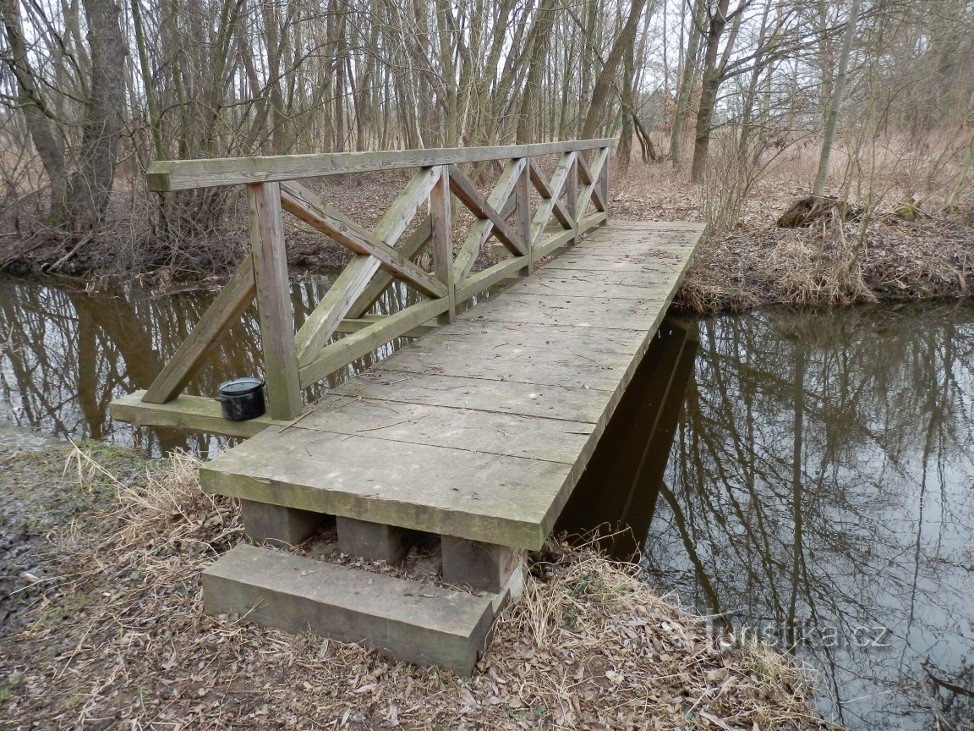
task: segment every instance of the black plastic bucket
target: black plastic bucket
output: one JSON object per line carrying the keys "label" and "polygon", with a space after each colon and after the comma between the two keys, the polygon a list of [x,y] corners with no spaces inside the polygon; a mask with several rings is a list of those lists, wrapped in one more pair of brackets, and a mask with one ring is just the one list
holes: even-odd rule
{"label": "black plastic bucket", "polygon": [[221,403],[222,414],[225,419],[233,421],[241,421],[253,419],[262,416],[265,412],[264,381],[253,377],[242,377],[219,384],[219,396],[215,399]]}

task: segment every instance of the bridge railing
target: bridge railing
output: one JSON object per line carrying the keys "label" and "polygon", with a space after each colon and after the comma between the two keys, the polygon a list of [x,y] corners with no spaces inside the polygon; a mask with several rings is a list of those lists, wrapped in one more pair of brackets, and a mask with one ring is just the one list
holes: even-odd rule
{"label": "bridge railing", "polygon": [[[175,400],[220,339],[256,298],[265,364],[269,418],[276,420],[294,419],[301,411],[300,391],[375,349],[431,321],[450,322],[459,304],[507,277],[530,272],[537,260],[574,241],[591,228],[605,222],[608,214],[608,158],[613,140],[599,139],[512,146],[235,158],[156,162],[147,173],[149,189],[161,192],[243,184],[247,189],[252,250],[142,397],[141,403],[161,405]],[[291,214],[356,253],[296,333],[286,263],[283,214]],[[304,178],[395,169],[418,168],[373,229],[363,227],[299,182]],[[366,314],[390,281],[399,280],[423,295],[416,303],[385,317]],[[457,165],[489,161],[500,161],[504,167],[490,194],[483,196]],[[453,195],[476,219],[459,249],[454,253],[451,207]],[[471,271],[481,249],[492,236],[512,254],[482,271]],[[547,179],[535,158],[545,155],[559,155],[553,174]],[[142,413],[135,422],[190,426],[195,423],[168,415],[159,423]],[[432,250],[432,270],[426,271],[416,260],[430,242]],[[429,211],[414,230],[404,235],[424,204]],[[537,204],[532,206],[530,186],[537,191]]]}

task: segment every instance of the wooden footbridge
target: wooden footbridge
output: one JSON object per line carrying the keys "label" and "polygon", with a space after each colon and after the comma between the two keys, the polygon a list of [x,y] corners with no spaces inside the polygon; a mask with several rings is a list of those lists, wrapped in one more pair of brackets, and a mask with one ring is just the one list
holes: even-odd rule
{"label": "wooden footbridge", "polygon": [[[399,658],[471,672],[499,607],[520,589],[525,550],[540,549],[582,473],[663,317],[703,231],[699,224],[608,222],[608,159],[612,141],[603,139],[519,146],[164,162],[150,168],[149,187],[160,192],[221,185],[246,185],[250,206],[251,256],[247,257],[149,389],[121,398],[111,406],[114,417],[137,424],[171,426],[250,437],[200,470],[205,491],[239,498],[250,544],[236,547],[206,570],[202,580],[208,612],[234,612],[251,620],[296,632],[312,629],[340,640],[359,641]],[[226,422],[213,399],[181,394],[192,373],[206,361],[221,337],[255,299],[259,310],[269,414],[249,422]],[[295,333],[284,247],[284,211],[354,251],[355,256]],[[406,187],[372,231],[362,227],[297,181],[314,176],[416,167]],[[420,535],[439,544],[440,575],[425,581],[331,563],[288,549],[331,525],[342,553],[396,564]],[[301,391],[394,339],[422,334],[406,347],[306,407]],[[419,293],[418,302],[384,318],[369,313],[374,301],[395,278]],[[459,167],[474,162],[503,168],[490,195],[483,195]],[[458,201],[473,213],[474,222],[460,247],[454,247],[451,208]],[[505,258],[477,271],[480,252],[492,236],[504,247]],[[458,307],[490,288],[488,301],[458,313]]]}

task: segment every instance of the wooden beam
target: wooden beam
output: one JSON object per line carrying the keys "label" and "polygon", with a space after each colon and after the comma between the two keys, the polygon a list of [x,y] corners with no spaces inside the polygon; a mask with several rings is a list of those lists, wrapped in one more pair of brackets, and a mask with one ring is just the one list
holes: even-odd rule
{"label": "wooden beam", "polygon": [[[550,196],[543,199],[537,210],[531,225],[531,236],[532,242],[536,242],[542,234],[550,218],[572,170],[577,153],[573,151],[564,154],[552,177],[549,189]],[[576,228],[574,220],[568,212],[572,230]]]}
{"label": "wooden beam", "polygon": [[600,184],[602,172],[606,163],[608,155],[608,148],[603,148],[596,153],[591,169],[585,164],[580,155],[578,159],[580,177],[582,178],[584,186],[581,193],[577,195],[576,204],[577,215],[584,217],[590,198],[595,205],[597,211],[604,212],[606,207],[604,202],[601,198]]}
{"label": "wooden beam", "polygon": [[[476,260],[483,245],[490,235],[494,227],[493,219],[488,218],[475,221],[463,245],[455,257],[454,270],[454,281],[460,283],[468,275]],[[511,197],[521,168],[525,162],[512,161],[503,172],[487,200],[487,205],[496,210],[501,207],[501,203],[507,201]],[[506,217],[502,210],[500,218]]]}
{"label": "wooden beam", "polygon": [[431,192],[429,202],[435,273],[441,283],[448,289],[448,308],[441,317],[441,323],[445,324],[453,321],[456,311],[455,289],[453,275],[453,257],[450,172],[446,166],[441,166],[439,179]]}
{"label": "wooden beam", "polygon": [[335,174],[352,173],[412,167],[425,167],[560,153],[572,150],[587,150],[614,144],[612,139],[593,139],[523,145],[372,152],[335,153],[170,161],[155,162],[150,166],[146,176],[149,190],[162,192],[219,186],[291,180]]}
{"label": "wooden beam", "polygon": [[359,254],[367,254],[378,259],[382,268],[411,285],[425,295],[431,297],[441,297],[447,294],[446,287],[381,240],[334,207],[327,204],[311,191],[292,180],[281,184],[282,208]]}
{"label": "wooden beam", "polygon": [[295,348],[293,314],[283,233],[283,224],[279,183],[274,182],[248,185],[250,232],[253,254],[259,315],[268,399],[268,412],[272,418],[291,419],[297,416],[302,408],[298,372],[298,363]]}
{"label": "wooden beam", "polygon": [[[449,166],[449,180],[451,189],[476,217],[481,220],[489,219],[491,223],[490,232],[494,235],[515,255],[526,255],[526,248],[522,239],[506,222],[495,209],[463,174],[456,166]],[[516,160],[511,164],[517,168],[517,176],[520,176],[520,171],[524,166],[523,160]],[[516,186],[517,178],[513,181]]]}
{"label": "wooden beam", "polygon": [[550,199],[554,200],[553,209],[554,216],[564,229],[570,229],[574,227],[574,223],[565,206],[557,197],[550,187],[542,172],[535,161],[529,160],[530,174],[532,183],[542,199]]}
{"label": "wooden beam", "polygon": [[[369,283],[353,304],[348,313],[352,318],[361,318],[393,280],[392,275],[385,271],[379,271],[374,275]],[[412,259],[431,239],[431,220],[428,214],[413,232],[406,236],[396,249],[404,259]]]}
{"label": "wooden beam", "polygon": [[314,360],[300,369],[301,384],[306,387],[326,377],[388,342],[407,333],[417,326],[423,324],[445,312],[449,305],[445,298],[433,300],[426,300],[383,318],[372,325],[327,345],[320,350]]}
{"label": "wooden beam", "polygon": [[111,401],[109,408],[112,418],[138,426],[164,427],[198,431],[229,436],[248,438],[255,435],[270,425],[286,425],[286,421],[276,420],[267,415],[245,421],[230,421],[223,418],[221,406],[215,399],[196,396],[180,395],[165,403],[152,403],[144,401],[146,391],[137,391]]}
{"label": "wooden beam", "polygon": [[[389,315],[366,315],[361,318],[347,318],[342,320],[336,329],[336,333],[347,334],[355,333],[380,321],[385,319]],[[436,324],[421,324],[402,334],[404,337],[417,338],[434,331],[438,328]]]}
{"label": "wooden beam", "polygon": [[530,199],[530,162],[526,160],[518,180],[515,191],[517,224],[519,233],[526,249],[527,265],[525,272],[529,274],[533,271],[535,262],[534,251],[531,240],[531,231],[530,226],[531,222]]}
{"label": "wooden beam", "polygon": [[182,391],[188,381],[219,343],[221,338],[237,321],[255,297],[256,287],[252,254],[248,254],[180,346],[141,398],[147,403],[161,404],[172,400]]}
{"label": "wooden beam", "polygon": [[[304,368],[317,358],[318,352],[333,334],[338,324],[348,313],[356,299],[362,294],[372,277],[380,267],[380,260],[370,255],[359,254],[345,268],[299,330],[295,338],[299,364]],[[399,237],[420,206],[425,202],[437,178],[431,169],[424,169],[413,176],[405,188],[379,222],[374,233],[376,239],[391,247]]]}

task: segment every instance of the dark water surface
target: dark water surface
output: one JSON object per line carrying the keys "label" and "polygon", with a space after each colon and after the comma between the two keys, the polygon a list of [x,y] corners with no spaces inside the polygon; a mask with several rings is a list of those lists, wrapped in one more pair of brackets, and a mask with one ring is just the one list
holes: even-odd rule
{"label": "dark water surface", "polygon": [[[608,544],[620,556],[642,546],[647,579],[713,619],[715,631],[757,636],[797,653],[820,671],[820,712],[852,728],[913,728],[942,727],[971,728],[974,659],[974,304],[968,302],[801,313],[779,310],[679,323],[668,321],[625,398],[562,521],[564,527],[587,528],[603,521],[633,526]],[[0,279],[0,418],[63,436],[109,439],[155,455],[176,446],[204,453],[225,442],[211,437],[128,427],[111,421],[106,407],[113,397],[147,386],[213,296],[202,293],[156,298],[131,288],[115,298],[95,297],[68,286]],[[260,373],[258,327],[250,312],[190,391],[210,395],[225,377]],[[300,322],[327,289],[328,278],[314,278],[294,285],[296,319]],[[398,310],[407,294],[391,289],[377,306],[384,311]],[[371,362],[368,358],[337,377],[343,379]],[[384,358],[397,343],[375,354]]]}

